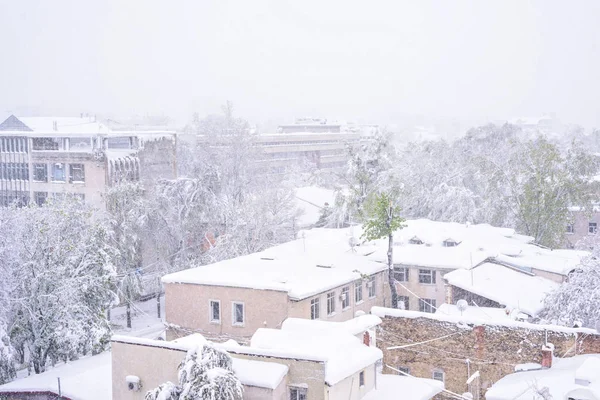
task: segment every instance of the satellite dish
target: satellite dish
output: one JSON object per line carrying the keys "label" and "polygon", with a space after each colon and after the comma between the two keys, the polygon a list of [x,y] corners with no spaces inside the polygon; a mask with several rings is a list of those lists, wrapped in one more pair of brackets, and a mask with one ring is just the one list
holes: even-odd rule
{"label": "satellite dish", "polygon": [[468,303],[466,300],[462,299],[461,299],[457,301],[456,305],[457,307],[460,311],[462,317],[463,312],[468,308]]}

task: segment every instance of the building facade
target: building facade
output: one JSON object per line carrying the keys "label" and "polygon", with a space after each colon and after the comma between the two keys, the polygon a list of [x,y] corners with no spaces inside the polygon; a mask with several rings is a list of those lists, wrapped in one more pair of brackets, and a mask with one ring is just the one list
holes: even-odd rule
{"label": "building facade", "polygon": [[175,177],[175,133],[167,131],[159,132],[127,131],[113,132],[102,124],[89,117],[73,118],[49,118],[41,117],[19,118],[11,116],[0,124],[0,206],[7,206],[12,204],[23,205],[34,202],[41,206],[48,198],[58,198],[68,195],[76,196],[95,207],[104,208],[103,195],[108,187],[124,180],[149,180]]}

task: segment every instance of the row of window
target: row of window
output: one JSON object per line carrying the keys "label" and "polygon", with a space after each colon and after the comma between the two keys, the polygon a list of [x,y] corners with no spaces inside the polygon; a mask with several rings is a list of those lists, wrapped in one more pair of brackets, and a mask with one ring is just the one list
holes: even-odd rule
{"label": "row of window", "polygon": [[67,170],[68,172],[68,181],[71,183],[80,183],[85,182],[85,169],[84,164],[75,164],[55,163],[50,165],[42,163],[33,164],[33,180],[37,182],[48,182],[49,175],[52,182],[66,182],[67,178]]}
{"label": "row of window", "polygon": [[[424,284],[436,284],[436,270],[428,269],[419,269],[418,275],[418,279],[419,283]],[[398,266],[394,266],[394,279],[399,282],[409,282],[409,276],[410,270],[409,268],[397,265]]]}
{"label": "row of window", "polygon": [[[231,321],[233,326],[244,326],[245,322],[245,307],[243,302],[235,302],[235,300],[232,304],[232,317]],[[209,319],[211,323],[221,324],[222,320],[221,309],[221,304],[220,300],[209,300]]]}
{"label": "row of window", "polygon": [[29,180],[29,172],[28,163],[14,163],[11,162],[7,163],[0,163],[0,179],[9,180]]}
{"label": "row of window", "polygon": [[[419,311],[422,312],[431,313],[435,313],[437,306],[435,299],[420,298],[418,299]],[[401,309],[410,310],[410,300],[408,296],[398,296],[398,304]]]}
{"label": "row of window", "polygon": [[[363,300],[363,287],[366,286],[366,293],[369,299],[376,297],[376,281],[375,276],[371,276],[363,286],[363,279],[354,283],[354,298],[355,304],[360,304]],[[326,294],[326,306],[327,316],[331,316],[335,314],[338,300],[336,291],[332,291]],[[339,297],[339,302],[342,310],[345,310],[349,308],[351,303],[350,294],[350,286],[344,286],[341,290]],[[311,319],[319,319],[321,316],[321,310],[320,297],[311,298]]]}
{"label": "row of window", "polygon": [[[0,191],[0,206],[4,207],[13,205],[22,206],[28,205],[30,201],[29,192],[7,191]],[[85,201],[85,195],[77,193],[67,193],[65,192],[53,193],[43,192],[33,192],[33,201],[40,206],[46,202],[49,197],[60,201],[69,196],[80,199],[81,201]]]}
{"label": "row of window", "polygon": [[[597,230],[597,223],[595,222],[589,222],[588,225],[588,234],[596,234]],[[575,232],[575,228],[573,224],[568,224],[570,225],[567,225],[566,233],[569,234],[574,234]]]}
{"label": "row of window", "polygon": [[[443,370],[441,369],[434,369],[432,372],[432,378],[439,381],[444,382],[445,378],[445,374]],[[398,372],[398,375],[410,375],[410,370],[408,367],[398,366],[396,369],[401,372]]]}
{"label": "row of window", "polygon": [[21,153],[28,153],[28,143],[27,138],[19,137],[12,138],[10,137],[2,137],[0,140],[0,152]]}

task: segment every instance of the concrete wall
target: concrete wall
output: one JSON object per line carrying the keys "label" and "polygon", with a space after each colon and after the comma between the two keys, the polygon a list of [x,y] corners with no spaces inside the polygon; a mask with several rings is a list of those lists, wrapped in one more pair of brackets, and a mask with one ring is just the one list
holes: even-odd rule
{"label": "concrete wall", "polygon": [[[168,381],[175,383],[178,382],[177,370],[179,365],[184,359],[186,355],[185,351],[150,346],[116,342],[112,342],[112,398],[116,400],[139,400],[143,399],[146,392]],[[129,390],[125,380],[128,375],[139,376],[143,387],[138,392]]]}
{"label": "concrete wall", "polygon": [[252,386],[244,386],[244,390],[243,397],[244,400],[288,400],[287,379],[284,378],[277,388],[275,390],[263,388]]}
{"label": "concrete wall", "polygon": [[[190,334],[190,329],[205,334],[236,337],[251,337],[258,328],[279,328],[281,324],[288,316],[288,293],[276,291],[188,284],[165,284],[165,318],[167,323],[174,324],[187,329],[179,334],[169,333],[168,339],[178,336],[184,336]],[[234,301],[244,302],[245,316],[244,326],[232,325],[232,305]],[[209,300],[219,300],[221,307],[221,322],[217,324],[210,321],[209,316]]]}
{"label": "concrete wall", "polygon": [[558,283],[562,283],[566,280],[566,276],[559,274],[546,271],[534,268],[532,268],[532,272],[534,275],[542,277],[553,281]]}
{"label": "concrete wall", "polygon": [[375,388],[376,365],[368,366],[364,371],[365,377],[365,382],[364,386],[359,386],[359,377],[360,371],[353,375],[345,379],[331,387],[326,387],[326,393],[325,398],[328,400],[359,400],[371,390]]}
{"label": "concrete wall", "polygon": [[[380,327],[378,346],[384,353],[384,365],[390,365],[396,368],[407,367],[411,375],[424,378],[432,378],[434,370],[444,371],[446,389],[459,393],[468,391],[466,384],[467,377],[477,371],[481,372],[480,388],[482,399],[485,390],[502,377],[513,372],[516,364],[529,363],[541,363],[542,355],[542,346],[545,342],[546,334],[543,330],[536,330],[489,325],[485,326],[476,326],[468,325],[460,326],[456,324],[427,318],[403,318],[385,317]],[[572,356],[577,350],[575,334],[547,331],[547,341],[555,345],[555,355]],[[416,345],[405,349],[387,350],[390,346],[428,341],[432,339],[436,339],[424,345]],[[589,349],[596,349],[596,345],[590,341],[587,345]],[[385,366],[384,373],[396,373]],[[446,338],[441,338],[447,335],[453,335]],[[468,358],[470,363],[465,363]]]}
{"label": "concrete wall", "polygon": [[[271,357],[256,356],[247,354],[230,352],[232,357],[247,359],[252,360],[279,363],[289,367],[287,386],[298,386],[307,388],[307,400],[325,400],[325,365],[320,362]],[[284,399],[287,399],[288,391],[286,387]]]}
{"label": "concrete wall", "polygon": [[[311,319],[311,300],[318,297],[320,304],[320,320],[339,322],[346,321],[355,317],[355,313],[360,310],[369,313],[372,306],[385,306],[384,300],[387,299],[389,304],[389,288],[387,282],[387,271],[379,272],[375,277],[375,286],[376,288],[375,297],[369,299],[366,283],[361,281],[363,296],[363,300],[357,304],[355,301],[355,282],[340,286],[315,296],[299,301],[290,301],[290,305],[288,317]],[[343,288],[349,286],[350,302],[349,307],[342,309],[342,305],[339,298]],[[332,315],[327,315],[327,294],[331,292],[335,292],[335,313]]]}
{"label": "concrete wall", "polygon": [[[397,291],[399,296],[409,296],[409,310],[419,311],[419,298],[436,300],[436,306],[445,303],[446,296],[445,283],[443,276],[445,273],[450,272],[450,270],[430,268],[426,267],[404,266],[409,269],[409,278],[407,282],[401,282],[396,284]],[[419,283],[419,269],[429,269],[435,271],[436,275],[436,284],[425,284]],[[400,285],[403,285],[419,297],[412,294]]]}

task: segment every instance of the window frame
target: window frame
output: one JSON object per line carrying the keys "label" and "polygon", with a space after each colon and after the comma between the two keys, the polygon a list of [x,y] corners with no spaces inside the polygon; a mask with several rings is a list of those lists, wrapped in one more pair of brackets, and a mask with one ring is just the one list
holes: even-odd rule
{"label": "window frame", "polygon": [[[595,235],[597,232],[598,225],[597,222],[588,222],[588,234],[591,235]],[[592,227],[593,225],[593,229],[591,229]]]}
{"label": "window frame", "polygon": [[[242,327],[245,326],[245,320],[246,322],[245,315],[245,303],[241,301],[232,301],[232,326],[238,326]],[[237,322],[236,317],[236,306],[241,304],[242,308],[242,322]]]}
{"label": "window frame", "polygon": [[[73,164],[69,164],[69,183],[85,183],[85,164],[81,163],[77,163]],[[80,165],[80,170],[82,175],[82,179],[80,180],[74,180],[73,177],[73,172],[74,168],[79,168]]]}
{"label": "window frame", "polygon": [[341,296],[345,296],[344,297],[341,302],[341,304],[342,310],[346,310],[350,308],[351,303],[350,302],[349,291],[350,293],[350,287],[348,286],[344,286],[341,291]]}
{"label": "window frame", "polygon": [[365,371],[363,370],[359,372],[359,387],[361,388],[365,386]]}
{"label": "window frame", "polygon": [[[67,179],[66,167],[67,163],[61,163],[57,162],[52,164],[52,171],[50,178],[52,183],[66,183]],[[60,180],[55,179],[55,169],[59,164],[63,166],[62,168],[63,174],[63,178],[64,179]]]}
{"label": "window frame", "polygon": [[[434,369],[432,372],[432,379],[435,380],[445,383],[445,374],[443,370],[439,369]],[[437,379],[436,376],[436,374],[441,374],[441,379]]]}
{"label": "window frame", "polygon": [[[431,285],[435,285],[436,283],[436,270],[434,269],[419,269],[419,277],[418,275],[420,284]],[[429,276],[429,282],[425,281],[425,277]]]}
{"label": "window frame", "polygon": [[354,287],[355,304],[359,304],[363,302],[364,301],[363,294],[363,287],[362,280],[360,280],[355,282]]}
{"label": "window frame", "polygon": [[[419,298],[419,312],[430,313],[435,313],[437,308],[437,304],[435,299],[433,299]],[[431,310],[429,311],[426,310]]]}
{"label": "window frame", "polygon": [[[38,206],[42,206],[47,200],[49,196],[48,192],[44,191],[35,191],[33,192],[34,196],[34,201]],[[38,201],[43,197],[43,201],[42,202]]]}
{"label": "window frame", "polygon": [[[33,181],[35,182],[39,182],[48,183],[49,174],[48,173],[48,164],[46,163],[33,163]],[[40,170],[41,171],[42,170],[41,166],[45,167],[44,170],[45,180],[38,180],[36,176],[36,171]]]}
{"label": "window frame", "polygon": [[[221,324],[222,318],[222,313],[221,304],[220,300],[210,299],[209,300],[209,322],[212,324]],[[218,306],[219,319],[214,319],[214,313],[213,304],[217,304]]]}
{"label": "window frame", "polygon": [[[404,266],[400,264],[396,264],[393,268],[394,279],[399,282],[409,282],[410,274],[410,268]],[[402,279],[398,279],[398,277],[402,277]]]}
{"label": "window frame", "polygon": [[336,293],[337,292],[333,291],[327,293],[327,316],[331,316],[335,315],[336,311]]}
{"label": "window frame", "polygon": [[575,233],[574,224],[567,224],[566,230],[566,234],[570,235]]}
{"label": "window frame", "polygon": [[[397,366],[396,369],[403,372],[408,375],[410,375],[410,369],[409,367],[401,366]],[[407,376],[401,373],[396,371],[396,375],[397,374],[401,376]]]}
{"label": "window frame", "polygon": [[[369,299],[372,299],[376,297],[376,276],[374,275],[370,277],[368,282],[367,283],[367,290]],[[368,286],[369,282],[371,285],[371,287]]]}
{"label": "window frame", "polygon": [[[289,399],[292,400],[306,400],[307,398],[307,393],[308,389],[304,387],[294,386],[288,386],[288,391]],[[293,392],[297,392],[294,395]]]}
{"label": "window frame", "polygon": [[320,318],[320,297],[316,297],[312,299],[311,300],[311,313],[310,318],[311,320],[315,320]]}

